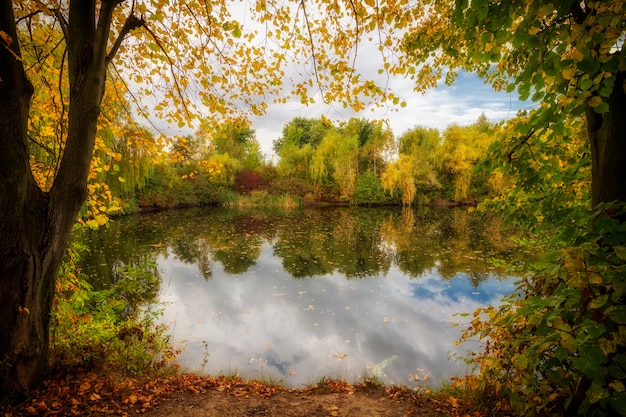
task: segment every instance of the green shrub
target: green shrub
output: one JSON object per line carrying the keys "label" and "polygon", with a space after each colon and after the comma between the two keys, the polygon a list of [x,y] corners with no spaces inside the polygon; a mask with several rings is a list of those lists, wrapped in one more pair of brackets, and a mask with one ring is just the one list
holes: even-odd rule
{"label": "green shrub", "polygon": [[372,173],[370,172],[358,177],[356,182],[355,191],[353,198],[353,202],[357,204],[369,204],[373,203],[382,204],[395,202],[397,203],[398,199],[391,196],[389,192],[385,191],[379,177]]}
{"label": "green shrub", "polygon": [[177,355],[168,344],[168,340],[163,326],[156,325],[157,314],[141,308],[155,299],[160,283],[160,278],[152,273],[154,266],[149,264],[132,267],[124,267],[119,271],[121,278],[110,288],[103,290],[96,290],[86,281],[86,277],[77,273],[74,265],[80,249],[74,245],[63,268],[60,283],[54,303],[50,347],[52,368],[67,370],[76,368],[98,370],[135,376],[153,372],[169,372],[172,368],[167,366]]}
{"label": "green shrub", "polygon": [[572,240],[563,239],[569,234],[566,227],[545,246],[555,249],[540,262],[533,264],[532,274],[520,281],[516,294],[509,296],[500,307],[479,309],[463,338],[471,340],[478,337],[486,342],[486,348],[469,360],[481,370],[478,378],[470,377],[465,382],[504,407],[502,400],[507,398],[520,415],[529,416],[560,415],[603,416],[626,415],[626,224],[619,220],[626,212],[604,207],[591,215],[581,217],[572,225]]}

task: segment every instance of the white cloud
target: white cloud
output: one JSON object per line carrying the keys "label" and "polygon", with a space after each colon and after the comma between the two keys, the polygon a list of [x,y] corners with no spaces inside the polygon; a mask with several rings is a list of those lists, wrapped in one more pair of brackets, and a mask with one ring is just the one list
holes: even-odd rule
{"label": "white cloud", "polygon": [[371,107],[359,113],[343,108],[339,105],[328,105],[317,103],[306,107],[296,100],[283,104],[270,105],[266,115],[253,119],[253,126],[263,151],[269,159],[272,154],[272,142],[280,137],[283,126],[295,117],[319,118],[323,115],[332,120],[346,120],[352,117],[387,120],[396,137],[413,127],[420,126],[436,128],[442,131],[451,124],[467,125],[475,122],[483,112],[490,121],[500,121],[514,116],[519,109],[528,105],[518,101],[516,93],[495,92],[489,85],[484,84],[483,80],[472,74],[460,74],[456,82],[451,86],[441,85],[423,94],[414,92],[412,81],[405,79],[391,80],[390,88],[398,93],[407,104],[405,108],[384,106],[377,108]]}
{"label": "white cloud", "polygon": [[207,281],[200,276],[195,265],[185,264],[172,257],[158,261],[164,281],[161,287],[160,300],[165,303],[163,320],[171,327],[174,342],[184,340],[187,349],[180,357],[182,365],[198,371],[206,360],[207,372],[238,372],[247,377],[255,377],[259,371],[285,380],[288,385],[297,386],[311,382],[322,376],[338,376],[352,380],[357,380],[364,370],[391,357],[397,357],[385,370],[388,383],[409,384],[409,375],[419,368],[430,373],[434,383],[465,372],[465,364],[447,360],[452,351],[462,354],[467,347],[455,348],[454,343],[460,336],[460,329],[452,326],[457,311],[473,311],[483,303],[494,304],[511,289],[507,284],[497,281],[483,283],[480,290],[486,293],[480,301],[468,295],[469,284],[463,280],[446,282],[432,272],[417,279],[409,279],[394,266],[383,276],[351,280],[338,273],[304,279],[294,279],[282,268],[269,243],[265,243],[256,264],[243,275],[226,274],[219,263],[212,264],[213,277]]}

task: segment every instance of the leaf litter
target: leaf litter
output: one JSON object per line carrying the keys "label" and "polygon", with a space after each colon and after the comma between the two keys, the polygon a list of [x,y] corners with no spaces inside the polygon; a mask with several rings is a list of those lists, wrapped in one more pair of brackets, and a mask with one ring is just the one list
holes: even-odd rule
{"label": "leaf litter", "polygon": [[143,381],[98,374],[91,372],[80,372],[74,375],[65,375],[53,377],[32,393],[32,398],[23,404],[3,411],[1,417],[52,416],[126,416],[178,417],[191,416],[196,417],[231,416],[235,417],[260,416],[294,417],[299,416],[349,416],[390,417],[413,416],[429,417],[436,416],[463,416],[457,412],[458,405],[447,400],[438,400],[431,394],[405,387],[379,385],[367,380],[363,383],[353,384],[337,380],[323,379],[316,384],[300,389],[292,389],[276,384],[255,380],[246,380],[236,376],[221,376],[215,377],[190,374],[158,378]]}

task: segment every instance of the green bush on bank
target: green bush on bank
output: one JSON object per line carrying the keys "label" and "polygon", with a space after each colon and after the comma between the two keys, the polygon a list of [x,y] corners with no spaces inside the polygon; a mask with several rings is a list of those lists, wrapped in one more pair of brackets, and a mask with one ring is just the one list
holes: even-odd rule
{"label": "green bush on bank", "polygon": [[352,201],[356,204],[392,204],[390,203],[400,204],[399,196],[392,197],[390,193],[386,191],[383,187],[379,177],[371,172],[369,172],[357,178],[354,196]]}
{"label": "green bush on bank", "polygon": [[154,372],[159,373],[166,373],[172,370],[169,365],[177,354],[169,344],[164,327],[156,324],[157,313],[140,309],[146,304],[154,301],[159,287],[158,278],[149,272],[153,267],[149,265],[120,268],[118,281],[110,288],[98,290],[88,283],[86,278],[75,266],[82,249],[74,243],[69,251],[62,269],[52,312],[50,350],[50,361],[52,369],[67,371],[73,369],[85,369],[134,376],[139,376]]}

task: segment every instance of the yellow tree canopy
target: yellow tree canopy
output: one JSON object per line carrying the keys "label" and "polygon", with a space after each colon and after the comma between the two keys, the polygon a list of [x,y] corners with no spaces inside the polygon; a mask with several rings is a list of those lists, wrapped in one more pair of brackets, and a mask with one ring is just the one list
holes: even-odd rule
{"label": "yellow tree canopy", "polygon": [[[263,114],[268,102],[284,102],[295,95],[305,104],[320,99],[337,102],[360,111],[366,103],[388,98],[398,104],[399,96],[381,87],[386,79],[381,75],[395,66],[396,55],[393,51],[409,24],[423,15],[422,7],[413,5],[407,12],[408,0],[380,2],[372,1],[307,1],[285,2],[273,0],[232,1],[190,1],[134,0],[96,2],[96,17],[113,7],[107,54],[108,72],[120,76],[139,112],[182,126],[192,122],[198,116],[228,118],[242,113]],[[70,2],[58,0],[26,0],[13,4],[22,50],[49,51],[52,44],[57,51],[64,51],[63,34],[67,36]],[[67,64],[61,54],[57,54],[56,66]],[[372,51],[380,58],[372,68]],[[366,63],[361,74],[354,69]],[[6,43],[11,41],[5,32]]]}

